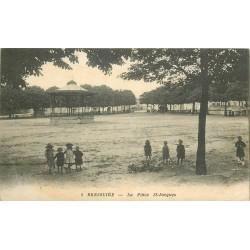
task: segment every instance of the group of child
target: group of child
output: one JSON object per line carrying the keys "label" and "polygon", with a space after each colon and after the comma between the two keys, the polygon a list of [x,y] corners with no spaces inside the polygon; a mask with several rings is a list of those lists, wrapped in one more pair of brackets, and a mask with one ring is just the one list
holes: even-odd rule
{"label": "group of child", "polygon": [[[184,158],[185,160],[185,148],[183,144],[183,140],[180,139],[176,149],[177,153],[177,165],[181,164],[182,166],[183,160]],[[167,164],[171,162],[171,161],[168,144],[167,141],[164,141],[164,144],[162,150],[162,158],[163,162]],[[146,140],[145,143],[144,148],[144,152],[147,160],[151,159],[152,152],[152,148],[149,140]]]}
{"label": "group of child", "polygon": [[52,173],[53,169],[55,169],[55,162],[54,162],[56,159],[56,164],[58,169],[58,173],[60,170],[63,174],[63,170],[64,164],[67,164],[67,171],[71,171],[71,167],[74,163],[76,166],[76,170],[78,170],[78,165],[80,168],[80,170],[82,170],[83,158],[82,160],[83,155],[84,154],[80,151],[79,146],[76,146],[75,150],[73,150],[73,144],[69,143],[66,144],[66,149],[63,153],[63,150],[60,146],[57,150],[57,152],[55,155],[54,152],[53,146],[50,142],[46,147],[45,156],[47,163],[49,167],[49,173]]}
{"label": "group of child", "polygon": [[[244,149],[246,146],[246,144],[242,141],[242,137],[240,136],[238,136],[238,140],[235,144],[236,150],[236,156],[238,159],[238,163],[243,165],[244,167],[245,163],[244,158],[245,156]],[[178,144],[176,149],[177,153],[177,164],[178,166],[180,162],[181,166],[183,162],[183,159],[185,159],[185,148],[182,140],[179,140],[179,144]],[[162,149],[162,158],[164,163],[168,163],[172,161],[171,160],[169,152],[169,148],[167,142],[168,141],[164,141],[164,145]],[[147,160],[151,159],[152,149],[149,140],[146,140],[144,148],[144,152]]]}
{"label": "group of child", "polygon": [[[46,147],[45,156],[49,167],[49,171],[51,174],[54,168],[55,170],[55,165],[54,161],[56,160],[56,164],[59,172],[63,173],[63,168],[64,164],[68,164],[67,171],[71,171],[71,167],[74,163],[76,166],[76,170],[78,170],[78,165],[81,171],[82,170],[83,158],[82,160],[83,154],[77,145],[74,151],[73,148],[73,144],[69,143],[66,144],[67,149],[63,152],[61,147],[58,148],[56,154],[54,154],[53,146],[50,142]],[[244,149],[246,145],[242,140],[242,136],[238,136],[238,140],[235,144],[236,150],[236,157],[238,157],[238,163],[243,165],[245,165],[244,156],[245,156]],[[181,139],[180,139],[176,149],[177,155],[177,165],[181,164],[182,165],[185,158],[185,148]],[[162,158],[163,162],[167,164],[171,162],[168,144],[165,140],[162,150]],[[146,158],[146,160],[150,160],[152,155],[152,148],[149,140],[145,140],[144,151]]]}

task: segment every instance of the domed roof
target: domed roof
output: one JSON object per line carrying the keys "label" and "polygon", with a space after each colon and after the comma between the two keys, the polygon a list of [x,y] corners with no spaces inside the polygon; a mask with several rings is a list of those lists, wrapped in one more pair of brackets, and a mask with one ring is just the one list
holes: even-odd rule
{"label": "domed roof", "polygon": [[67,85],[76,85],[78,84],[74,81],[72,80],[68,82]]}

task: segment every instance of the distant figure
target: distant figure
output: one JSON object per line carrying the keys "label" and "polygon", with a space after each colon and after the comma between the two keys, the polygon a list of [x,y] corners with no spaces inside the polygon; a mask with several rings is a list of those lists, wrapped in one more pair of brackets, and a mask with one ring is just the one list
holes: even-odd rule
{"label": "distant figure", "polygon": [[244,165],[245,165],[244,158],[245,154],[244,151],[244,147],[246,147],[246,144],[242,141],[242,137],[240,136],[238,136],[238,140],[235,144],[236,149],[237,147],[236,152],[236,157],[238,157],[238,163]]}
{"label": "distant figure", "polygon": [[56,158],[57,162],[56,164],[58,168],[58,173],[61,168],[61,173],[63,173],[64,157],[64,153],[62,152],[62,148],[59,148],[57,149],[58,153],[57,152],[54,158],[55,160]]}
{"label": "distant figure", "polygon": [[162,149],[163,161],[163,162],[167,164],[169,162],[170,158],[169,152],[169,148],[167,144],[167,141],[164,141],[164,145]]}
{"label": "distant figure", "polygon": [[150,143],[150,142],[151,141],[147,140],[146,139],[144,147],[144,151],[146,158],[146,160],[151,159],[151,155],[152,149]]}
{"label": "distant figure", "polygon": [[74,150],[75,160],[76,169],[77,171],[77,166],[81,167],[80,168],[80,170],[82,170],[81,165],[82,167],[83,161],[82,156],[83,158],[83,153],[79,150],[79,146],[77,146],[75,152]]}
{"label": "distant figure", "polygon": [[45,156],[47,163],[49,167],[49,171],[50,175],[52,173],[52,169],[55,168],[54,159],[54,153],[53,146],[50,142],[49,144],[47,144],[45,152]]}
{"label": "distant figure", "polygon": [[179,144],[177,146],[177,150],[176,148],[177,154],[177,165],[179,165],[179,160],[182,166],[183,159],[185,159],[185,148],[183,144],[182,146],[183,141],[181,140],[179,140]]}
{"label": "distant figure", "polygon": [[68,171],[72,170],[71,169],[71,167],[74,163],[75,162],[74,159],[73,149],[72,148],[73,144],[69,143],[67,143],[66,146],[67,148],[64,153],[65,155],[65,163],[68,164]]}

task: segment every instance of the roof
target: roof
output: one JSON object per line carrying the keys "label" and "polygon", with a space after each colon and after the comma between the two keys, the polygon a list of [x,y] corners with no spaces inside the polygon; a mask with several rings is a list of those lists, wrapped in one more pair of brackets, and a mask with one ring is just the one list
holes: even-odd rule
{"label": "roof", "polygon": [[61,88],[55,90],[50,93],[55,94],[60,94],[65,95],[63,94],[68,95],[72,94],[87,95],[93,95],[93,93],[77,85],[74,81],[70,81],[67,85]]}
{"label": "roof", "polygon": [[56,90],[54,91],[57,92],[89,92],[89,91],[79,86],[75,85],[71,84],[73,85],[69,84],[71,85],[67,85],[63,87]]}

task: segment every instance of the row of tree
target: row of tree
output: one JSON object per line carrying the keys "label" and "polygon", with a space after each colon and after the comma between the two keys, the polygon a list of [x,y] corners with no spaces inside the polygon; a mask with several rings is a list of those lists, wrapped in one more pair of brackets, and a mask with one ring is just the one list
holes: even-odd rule
{"label": "row of tree", "polygon": [[31,109],[33,109],[35,117],[38,113],[45,108],[49,107],[50,105],[50,98],[48,92],[47,92],[43,89],[41,87],[35,86],[23,88],[14,88],[9,85],[5,85],[7,86],[1,86],[1,114],[6,114],[11,118],[15,116],[15,114],[19,113],[24,110]]}
{"label": "row of tree", "polygon": [[114,112],[114,111],[118,112],[119,105],[121,110],[125,111],[127,105],[130,108],[131,105],[135,105],[136,103],[136,98],[134,94],[131,90],[114,90],[111,88],[105,85],[97,86],[92,86],[87,84],[80,86],[82,87],[93,93],[94,93],[93,97],[87,99],[86,106],[91,107],[98,107],[98,109],[102,108],[104,112],[104,107],[111,107],[111,111]]}
{"label": "row of tree", "polygon": [[[205,158],[206,152],[206,117],[208,109],[209,93],[211,88],[216,88],[219,96],[222,90],[229,89],[229,85],[239,82],[249,82],[249,50],[245,49],[237,49],[233,48],[225,49],[172,49],[162,48],[158,49],[2,49],[1,54],[1,83],[16,87],[20,85],[26,86],[26,78],[30,75],[41,75],[42,66],[48,62],[52,62],[56,66],[66,69],[71,69],[70,64],[79,62],[75,52],[80,51],[86,54],[88,66],[97,68],[101,70],[106,74],[110,74],[114,65],[124,65],[130,59],[130,66],[120,77],[126,80],[142,80],[145,82],[154,82],[165,85],[182,84],[192,89],[194,84],[197,86],[196,91],[200,91],[200,107],[198,127],[198,142],[196,162],[196,174],[201,175],[207,174],[206,162]],[[66,62],[66,57],[70,63]]]}
{"label": "row of tree", "polygon": [[[22,110],[33,109],[34,113],[34,116],[36,116],[42,111],[46,108],[50,108],[50,97],[49,93],[59,88],[55,87],[52,87],[46,90],[38,86],[29,86],[25,88],[13,88],[9,85],[1,86],[1,114],[8,114],[9,118],[13,117]],[[96,86],[86,85],[82,85],[82,87],[94,93],[92,97],[88,98],[84,106],[91,107],[96,107],[101,113],[101,107],[103,112],[105,107],[111,107],[111,111],[115,112],[114,107],[116,107],[117,112],[119,105],[121,110],[125,111],[125,107],[128,106],[136,104],[136,98],[131,90],[114,90],[106,85]]]}
{"label": "row of tree", "polygon": [[[193,103],[192,113],[196,112],[195,111],[195,102],[201,102],[201,89],[200,85],[192,84],[188,84],[190,85],[179,83],[171,84],[164,86],[159,87],[149,92],[144,92],[140,97],[140,104],[153,105],[153,107],[156,104],[164,106],[169,105],[171,110],[171,105],[176,104]],[[227,102],[232,101],[246,102],[247,105],[248,101],[248,81],[236,81],[223,86],[222,84],[211,87],[208,94],[209,98],[209,101],[219,102],[223,102],[225,107],[225,115],[227,115]]]}

